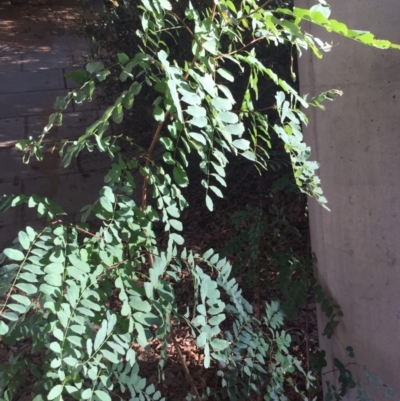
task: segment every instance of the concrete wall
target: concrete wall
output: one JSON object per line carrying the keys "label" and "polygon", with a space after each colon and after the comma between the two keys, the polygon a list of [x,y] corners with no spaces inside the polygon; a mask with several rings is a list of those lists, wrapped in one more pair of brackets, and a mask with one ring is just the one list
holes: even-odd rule
{"label": "concrete wall", "polygon": [[[332,88],[344,90],[344,96],[327,105],[327,111],[309,110],[310,124],[305,131],[306,138],[313,150],[313,158],[320,162],[321,168],[319,173],[331,212],[327,212],[314,202],[310,201],[310,219],[313,251],[316,255],[318,276],[332,297],[339,302],[345,315],[333,339],[320,338],[322,348],[326,349],[329,357],[337,357],[346,362],[352,362],[345,356],[344,347],[353,345],[358,365],[365,365],[400,394],[400,128],[400,51],[391,50],[383,51],[359,44],[305,25],[314,34],[334,42],[335,48],[320,61],[308,53],[299,59],[301,91],[313,95]],[[377,0],[359,1],[337,0],[332,3],[332,18],[345,22],[350,28],[373,31],[377,37],[400,43],[400,5],[398,0]],[[312,0],[296,0],[297,7],[308,8],[316,2]],[[356,366],[353,370],[360,378],[365,377]],[[384,399],[372,390],[373,399]],[[324,319],[319,315],[320,328],[324,326]],[[334,374],[329,374],[324,379],[332,379]],[[354,394],[346,399],[356,399]]]}

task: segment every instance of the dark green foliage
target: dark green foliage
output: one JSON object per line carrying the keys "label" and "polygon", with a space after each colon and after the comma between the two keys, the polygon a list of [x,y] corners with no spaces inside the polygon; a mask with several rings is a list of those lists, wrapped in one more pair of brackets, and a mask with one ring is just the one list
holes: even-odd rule
{"label": "dark green foliage", "polygon": [[[0,212],[25,202],[46,223],[41,231],[28,227],[20,232],[15,242],[0,255],[1,298],[0,313],[0,340],[11,345],[23,341],[32,342],[32,352],[41,354],[40,363],[11,357],[8,364],[0,367],[0,396],[11,401],[24,378],[17,373],[27,369],[36,379],[30,390],[34,401],[130,399],[136,401],[164,400],[161,390],[141,376],[134,344],[148,350],[151,339],[160,341],[159,377],[162,381],[167,357],[167,343],[177,325],[186,325],[204,356],[204,367],[217,369],[220,384],[217,390],[205,388],[205,398],[241,400],[262,392],[264,400],[285,400],[291,373],[302,375],[308,389],[316,380],[290,352],[291,336],[283,329],[284,314],[278,300],[267,303],[263,319],[257,319],[232,273],[232,265],[212,249],[202,253],[186,247],[182,213],[188,205],[184,192],[191,184],[188,172],[191,153],[197,154],[205,205],[212,213],[215,199],[226,194],[226,168],[230,159],[243,158],[260,170],[269,168],[269,152],[273,135],[288,154],[296,185],[302,192],[315,197],[323,206],[326,202],[316,172],[319,164],[309,160],[310,150],[303,140],[301,124],[307,124],[306,108],[322,107],[321,102],[336,95],[337,91],[329,91],[308,101],[258,56],[258,46],[294,46],[298,52],[310,49],[319,57],[331,48],[302,30],[300,21],[307,20],[350,38],[379,48],[396,47],[389,42],[352,30],[329,18],[330,8],[322,1],[310,10],[285,8],[284,4],[259,5],[254,0],[187,3],[164,0],[123,1],[98,23],[108,26],[127,49],[106,50],[112,61],[91,61],[84,69],[67,75],[81,86],[56,101],[55,110],[39,138],[28,138],[17,144],[27,164],[32,156],[41,161],[46,149],[46,136],[52,126],[62,125],[63,113],[72,101],[79,105],[94,98],[96,90],[106,81],[116,83],[108,94],[109,106],[81,137],[55,145],[66,169],[84,150],[107,154],[111,164],[96,202],[82,207],[81,223],[71,223],[62,209],[50,200],[33,195],[4,196],[0,200]],[[288,311],[301,306],[308,294],[307,276],[302,271],[302,264],[288,251],[285,260],[271,252],[271,260],[281,260],[279,268],[283,278],[277,285]],[[245,234],[235,245],[237,254],[247,248],[249,264],[254,267],[262,248],[260,240],[271,222],[257,211],[248,221]],[[109,129],[137,117],[148,119],[146,138],[139,138],[139,133],[115,134]],[[273,88],[275,120],[257,106],[261,85],[268,80]],[[177,305],[176,290],[184,275],[192,280],[191,295],[195,303],[182,313],[182,305]],[[340,389],[330,387],[333,398],[354,386],[351,374],[339,361],[334,361],[340,373]],[[317,287],[322,309],[330,319],[329,336],[337,323],[338,309]],[[156,222],[165,232],[165,241],[160,244],[155,231]],[[285,235],[285,219],[275,224],[279,235]],[[159,145],[162,157],[154,159],[153,150]],[[142,188],[140,201],[133,194],[138,185]],[[278,206],[273,214],[276,221],[283,217]],[[130,13],[128,24],[119,12]],[[280,182],[275,188],[288,187],[287,182]],[[295,385],[293,390],[306,398]]]}
{"label": "dark green foliage", "polygon": [[336,320],[340,317],[343,316],[343,312],[341,310],[339,305],[334,302],[332,298],[327,297],[325,293],[320,285],[316,283],[313,288],[314,290],[316,302],[321,303],[321,310],[329,320],[324,329],[322,334],[330,338],[332,337],[335,327],[337,327],[339,323],[339,320]]}

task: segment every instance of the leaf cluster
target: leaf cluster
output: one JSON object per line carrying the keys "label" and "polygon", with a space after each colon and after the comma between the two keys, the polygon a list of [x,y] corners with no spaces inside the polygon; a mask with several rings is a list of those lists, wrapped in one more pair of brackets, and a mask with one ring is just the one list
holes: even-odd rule
{"label": "leaf cluster", "polygon": [[[159,377],[162,381],[166,361],[168,340],[179,324],[188,327],[203,357],[204,368],[217,368],[220,386],[216,389],[206,388],[203,398],[242,400],[261,393],[265,400],[288,400],[285,393],[290,373],[299,372],[310,387],[315,379],[290,352],[291,336],[282,328],[284,313],[276,300],[266,305],[264,318],[258,320],[232,274],[232,267],[228,260],[211,249],[203,253],[186,248],[182,212],[189,206],[183,192],[190,184],[188,172],[191,152],[198,155],[205,204],[211,213],[214,209],[214,199],[223,197],[227,187],[226,170],[229,159],[239,157],[246,159],[260,170],[268,168],[271,132],[278,136],[290,159],[295,181],[301,191],[315,197],[322,205],[326,203],[316,172],[319,164],[309,160],[310,149],[303,140],[301,125],[308,121],[305,111],[308,107],[323,107],[321,102],[337,95],[338,91],[328,91],[309,100],[262,62],[256,46],[293,46],[299,53],[310,49],[318,58],[332,47],[302,30],[301,21],[307,20],[354,40],[380,48],[397,47],[387,41],[377,40],[370,34],[350,30],[343,24],[329,18],[329,7],[322,1],[311,9],[270,7],[268,1],[260,5],[254,0],[183,3],[179,6],[166,0],[126,2],[141,21],[136,33],[138,39],[131,51],[119,52],[111,65],[99,60],[88,63],[85,69],[66,74],[79,85],[56,102],[54,111],[39,137],[25,139],[18,144],[26,164],[33,157],[42,161],[47,146],[46,137],[52,127],[62,125],[64,112],[71,102],[80,105],[94,98],[96,89],[108,80],[123,82],[122,89],[100,116],[78,139],[64,140],[52,149],[60,153],[62,167],[67,168],[83,151],[105,153],[110,159],[110,166],[96,202],[82,207],[80,223],[72,222],[61,208],[50,200],[33,195],[4,196],[0,201],[0,212],[27,202],[46,223],[40,231],[29,227],[19,232],[18,238],[0,254],[0,340],[11,347],[24,340],[31,342],[31,351],[43,356],[39,364],[11,355],[9,362],[0,368],[0,396],[9,401],[16,396],[21,379],[15,369],[26,368],[36,378],[30,390],[34,401],[51,400],[164,400],[160,388],[141,376],[137,356],[138,348],[148,349],[155,338],[160,342]],[[151,142],[145,150],[132,136],[110,130],[111,123],[118,127],[132,110],[151,98],[150,113],[154,126]],[[273,122],[265,109],[256,108],[262,80],[268,80],[279,88],[274,95],[277,118]],[[193,280],[193,303],[183,315],[176,299],[176,290],[186,274]],[[259,239],[265,229],[261,221],[253,221],[248,230],[250,257],[255,260],[260,251]],[[337,307],[324,299],[323,307],[334,327]],[[157,222],[165,230],[166,242],[160,246],[154,227]],[[171,41],[185,46],[179,58],[169,49]],[[244,79],[243,92],[239,96],[234,85]],[[155,147],[161,148],[161,159],[154,159]],[[136,187],[141,187],[141,199],[134,196]],[[187,398],[199,397],[195,388]],[[188,40],[179,42],[184,31]],[[306,398],[295,385],[293,389]],[[127,155],[126,148],[135,150]]]}

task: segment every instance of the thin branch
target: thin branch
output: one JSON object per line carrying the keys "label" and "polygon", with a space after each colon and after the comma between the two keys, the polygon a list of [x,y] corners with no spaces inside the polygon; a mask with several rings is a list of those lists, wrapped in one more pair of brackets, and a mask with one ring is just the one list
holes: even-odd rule
{"label": "thin branch", "polygon": [[[227,55],[231,56],[232,55],[237,53],[241,51],[247,47],[261,40],[265,39],[268,35],[264,35],[260,37],[252,40],[252,41],[246,44],[240,48],[229,53]],[[215,60],[219,59],[224,58],[225,55],[222,54],[222,55],[215,57]]]}
{"label": "thin branch", "polygon": [[200,401],[202,400],[198,392],[192,377],[191,376],[187,366],[185,362],[185,359],[183,355],[174,333],[172,329],[171,331],[171,337],[174,344],[174,346],[177,352],[181,362],[183,368],[185,372],[186,378],[190,385],[191,385],[192,389],[195,394],[195,397],[196,401]]}
{"label": "thin branch", "polygon": [[94,238],[101,240],[103,238],[98,236],[97,236],[94,234],[88,231],[83,229],[76,225],[75,224],[74,228],[81,232],[93,237]]}
{"label": "thin branch", "polygon": [[[323,373],[320,373],[325,376],[326,375],[330,373],[332,373],[340,370],[338,369],[333,369],[327,372]],[[345,365],[344,366],[345,368],[351,365],[357,365],[357,363],[351,362],[350,362]]]}
{"label": "thin branch", "polygon": [[[305,330],[306,353],[306,362],[307,372],[311,371],[310,370],[310,359],[309,338],[309,299],[308,301],[310,287],[309,289],[309,285],[310,283],[308,279],[307,282],[307,288],[306,309]],[[311,250],[311,248],[310,227],[308,227],[307,249],[307,255],[310,256]],[[311,389],[309,386],[308,391],[308,398],[310,401],[311,397]]]}
{"label": "thin branch", "polygon": [[213,21],[214,19],[215,18],[217,5],[215,1],[214,3],[211,16],[211,20]]}
{"label": "thin branch", "polygon": [[260,6],[255,10],[254,10],[248,14],[242,17],[237,20],[241,20],[247,18],[252,15],[258,12],[263,9],[264,9],[265,6],[272,2],[272,0],[267,0]]}
{"label": "thin branch", "polygon": [[174,12],[171,12],[171,14],[175,16],[183,25],[186,30],[193,36],[194,34],[187,24]]}
{"label": "thin branch", "polygon": [[[148,150],[146,154],[146,168],[149,168],[150,166],[151,159],[154,148],[160,137],[163,126],[170,114],[168,111],[165,115],[164,121],[160,122],[158,125],[152,141]],[[147,187],[149,175],[147,173],[144,178],[142,189],[142,195],[141,208],[143,212],[144,212],[147,205]]]}
{"label": "thin branch", "polygon": [[233,113],[247,113],[251,114],[254,113],[268,110],[272,109],[276,109],[276,104],[273,105],[268,107],[267,107],[255,110],[244,110],[238,109],[240,110],[232,110]]}

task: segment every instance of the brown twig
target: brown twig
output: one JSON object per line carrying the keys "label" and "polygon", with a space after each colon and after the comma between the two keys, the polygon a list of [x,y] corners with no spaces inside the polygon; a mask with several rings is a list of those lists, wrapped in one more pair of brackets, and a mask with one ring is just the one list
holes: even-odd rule
{"label": "brown twig", "polygon": [[[156,130],[149,148],[146,154],[146,168],[149,168],[150,166],[151,159],[154,148],[160,137],[163,126],[170,114],[171,113],[167,112],[163,121],[159,123]],[[144,213],[147,205],[147,187],[149,175],[147,173],[144,178],[142,189],[142,193],[141,208]]]}
{"label": "brown twig", "polygon": [[183,25],[186,30],[193,36],[194,34],[190,28],[175,12],[171,12],[171,14],[175,16]]}
{"label": "brown twig", "polygon": [[[306,352],[306,362],[307,372],[311,371],[310,370],[310,359],[309,338],[309,302],[308,298],[309,294],[309,280],[307,280],[307,286],[306,307],[305,332]],[[311,243],[310,232],[310,228],[308,225],[307,253],[309,257],[311,253]],[[309,386],[308,391],[308,398],[310,401],[311,397],[311,389]]]}
{"label": "brown twig", "polygon": [[215,1],[214,3],[211,16],[211,20],[213,21],[214,19],[215,18],[217,5]]}
{"label": "brown twig", "polygon": [[[164,120],[158,124],[157,128],[153,137],[152,141],[146,154],[146,168],[150,168],[152,153],[161,135],[162,128],[167,120],[170,116],[170,111],[165,114]],[[144,213],[147,205],[147,188],[148,184],[149,174],[145,174],[142,188],[141,209]],[[174,13],[172,13],[175,17],[179,19],[181,23],[183,23],[186,29],[193,35],[193,33],[190,29],[179,16]],[[192,69],[197,59],[196,55],[192,60],[188,70]],[[211,19],[213,20],[215,16],[216,10],[216,5],[214,2]],[[151,268],[153,265],[153,256],[149,251],[149,262]],[[189,71],[184,75],[184,80],[187,80],[189,76]]]}
{"label": "brown twig", "polygon": [[[149,148],[146,154],[146,168],[149,168],[151,160],[153,150],[160,137],[163,126],[170,113],[168,111],[165,115],[164,121],[160,122],[158,125]],[[147,205],[147,189],[149,174],[145,174],[142,187],[141,209],[145,214],[145,210]],[[148,259],[150,267],[152,267],[154,261],[152,253],[148,251]]]}
{"label": "brown twig", "polygon": [[[327,372],[323,373],[320,373],[325,376],[326,375],[330,373],[332,373],[337,371],[340,369],[333,369]],[[357,365],[357,363],[351,362],[350,362],[345,365],[344,366],[345,368],[351,365]]]}
{"label": "brown twig", "polygon": [[[164,120],[158,124],[157,128],[153,137],[152,141],[146,154],[146,165],[145,163],[146,168],[150,168],[151,159],[153,151],[161,135],[162,128],[167,120],[170,116],[170,111],[165,114]],[[141,209],[144,213],[147,205],[147,189],[149,176],[147,173],[144,177],[142,188]],[[153,265],[153,256],[151,252],[148,253],[150,267],[154,266]],[[196,55],[192,60],[189,70],[192,69],[197,59]],[[184,80],[187,80],[189,76],[189,71],[184,76]]]}
{"label": "brown twig", "polygon": [[[230,56],[237,53],[241,51],[247,47],[261,40],[265,39],[268,35],[264,35],[260,37],[252,40],[252,41],[244,45],[240,48],[236,50],[232,51],[229,53],[226,54]],[[223,54],[214,58],[217,60],[225,57],[224,56]]]}
{"label": "brown twig", "polygon": [[255,110],[232,110],[233,113],[247,113],[251,114],[254,113],[268,110],[272,109],[276,109],[276,104],[274,104],[271,106],[262,108]]}
{"label": "brown twig", "polygon": [[75,225],[74,228],[81,232],[93,237],[94,238],[101,240],[103,238],[98,236],[97,236],[94,234]]}
{"label": "brown twig", "polygon": [[267,5],[272,2],[272,0],[268,0],[266,1],[255,10],[254,10],[248,14],[238,19],[239,20],[246,18],[247,18],[252,15],[260,11],[261,10]]}
{"label": "brown twig", "polygon": [[175,334],[172,329],[171,332],[171,337],[174,344],[174,346],[177,352],[181,362],[183,368],[185,372],[186,378],[190,385],[191,385],[192,389],[195,394],[195,397],[196,401],[201,401],[202,399],[199,394],[196,387],[192,377],[191,376],[188,368],[186,364],[185,359],[178,343],[175,336]]}

